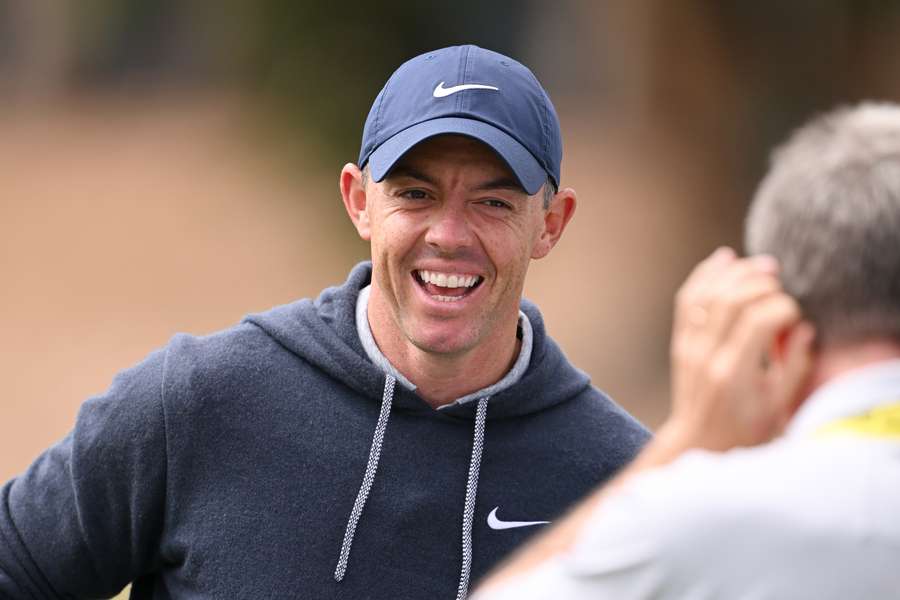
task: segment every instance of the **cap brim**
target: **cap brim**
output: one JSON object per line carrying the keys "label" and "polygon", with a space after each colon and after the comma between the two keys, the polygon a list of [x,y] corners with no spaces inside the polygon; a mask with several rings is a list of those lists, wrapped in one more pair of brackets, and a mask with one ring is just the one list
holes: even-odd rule
{"label": "cap brim", "polygon": [[418,143],[435,136],[446,134],[456,134],[474,138],[484,143],[494,150],[507,164],[528,194],[536,194],[548,178],[547,172],[527,149],[512,137],[501,130],[481,121],[455,117],[444,117],[423,122],[403,130],[387,140],[371,153],[368,160],[372,179],[377,182],[381,181],[390,171],[398,160]]}

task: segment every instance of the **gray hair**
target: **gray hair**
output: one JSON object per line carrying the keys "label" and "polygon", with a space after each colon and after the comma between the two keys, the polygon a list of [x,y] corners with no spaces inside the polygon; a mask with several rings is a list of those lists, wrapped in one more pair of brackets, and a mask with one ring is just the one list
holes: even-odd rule
{"label": "gray hair", "polygon": [[553,198],[557,192],[557,188],[552,178],[549,175],[542,188],[542,206],[545,211],[549,209]]}
{"label": "gray hair", "polygon": [[[552,200],[557,191],[556,186],[552,178],[548,177],[542,189],[542,205],[544,210],[548,210]],[[361,183],[363,188],[365,188],[368,182],[370,176],[368,163],[361,169]]]}
{"label": "gray hair", "polygon": [[781,278],[786,291],[798,300],[806,317],[816,326],[819,342],[840,344],[876,339],[900,340],[900,105],[865,103],[856,107],[840,109],[817,118],[795,132],[784,145],[773,153],[770,169],[756,193],[745,224],[745,237],[748,254],[766,253],[774,256],[781,262]]}

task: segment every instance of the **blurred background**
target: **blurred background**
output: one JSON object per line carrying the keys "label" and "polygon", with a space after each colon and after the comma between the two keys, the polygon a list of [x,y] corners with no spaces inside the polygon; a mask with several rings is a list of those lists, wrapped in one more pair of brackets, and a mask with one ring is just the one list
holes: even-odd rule
{"label": "blurred background", "polygon": [[105,389],[115,372],[131,365],[178,332],[208,333],[237,322],[243,315],[316,293],[337,282],[368,253],[343,212],[336,184],[342,164],[356,159],[365,114],[384,81],[401,62],[428,49],[471,42],[512,55],[531,67],[550,93],[561,117],[565,142],[562,183],[578,190],[580,205],[565,238],[548,258],[533,264],[526,293],[542,307],[550,333],[596,384],[651,426],[659,425],[667,408],[667,358],[672,295],[693,264],[719,244],[740,245],[743,212],[766,165],[768,149],[814,112],[860,99],[900,99],[900,2],[881,0],[739,0],[479,1],[316,2],[290,0],[0,0],[0,382],[0,482],[23,470],[40,451],[67,433],[82,400]]}

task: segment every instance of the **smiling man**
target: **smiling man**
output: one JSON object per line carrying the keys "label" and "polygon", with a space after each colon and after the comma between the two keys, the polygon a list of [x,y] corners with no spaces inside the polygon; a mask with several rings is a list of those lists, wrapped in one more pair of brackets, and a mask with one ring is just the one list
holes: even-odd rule
{"label": "smiling man", "polygon": [[120,374],[106,393],[85,403],[72,433],[4,487],[0,499],[0,597],[108,597],[132,581],[133,598],[465,598],[470,583],[635,456],[648,437],[646,430],[589,382],[547,335],[538,308],[521,298],[529,261],[549,255],[575,211],[575,192],[559,187],[562,150],[559,123],[549,98],[528,69],[510,58],[470,45],[443,49],[414,58],[397,69],[375,100],[365,125],[359,162],[345,166],[339,180],[344,205],[360,236],[371,243],[372,261],[357,265],[342,286],[325,290],[315,301],[304,300],[250,317],[229,330],[202,338],[180,335],[141,364]]}
{"label": "smiling man", "polygon": [[[498,381],[512,367],[522,347],[516,334],[521,296],[529,261],[547,255],[575,210],[575,194],[570,188],[544,199],[530,196],[495,152],[477,139],[456,135],[443,135],[425,140],[404,155],[381,184],[368,181],[354,164],[345,166],[342,176],[342,191],[349,213],[361,236],[372,243],[374,285],[369,296],[368,314],[374,338],[391,363],[417,385],[420,395],[435,408],[465,394]],[[543,196],[548,181],[537,195]]]}

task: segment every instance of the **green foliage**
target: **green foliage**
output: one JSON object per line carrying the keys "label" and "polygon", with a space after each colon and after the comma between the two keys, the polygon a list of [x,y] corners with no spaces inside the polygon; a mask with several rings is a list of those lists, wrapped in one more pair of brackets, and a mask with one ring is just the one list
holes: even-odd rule
{"label": "green foliage", "polygon": [[366,3],[355,0],[339,3],[262,0],[258,48],[254,70],[260,89],[271,99],[293,129],[318,133],[324,152],[348,160],[356,156],[363,123],[371,103],[391,72],[405,60],[430,49],[461,43],[477,43],[500,51],[513,52],[521,37],[525,11],[522,2],[501,1],[490,3],[467,0],[444,2],[404,0],[386,3]]}
{"label": "green foliage", "polygon": [[309,0],[222,0],[212,3],[201,0],[82,0],[72,6],[76,41],[75,80],[82,85],[121,86],[221,84],[242,87],[258,97],[277,131],[288,137],[303,138],[303,146],[314,147],[323,160],[351,160],[356,155],[362,128],[370,104],[391,72],[404,60],[431,49],[461,43],[473,43],[517,56],[524,43],[524,29],[533,10],[531,3],[511,0],[438,2],[434,0],[399,0],[377,3],[346,0],[340,3]]}

